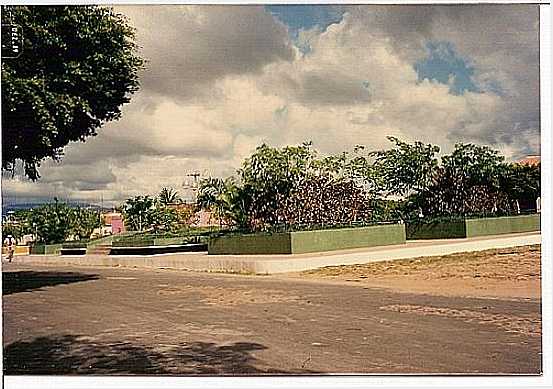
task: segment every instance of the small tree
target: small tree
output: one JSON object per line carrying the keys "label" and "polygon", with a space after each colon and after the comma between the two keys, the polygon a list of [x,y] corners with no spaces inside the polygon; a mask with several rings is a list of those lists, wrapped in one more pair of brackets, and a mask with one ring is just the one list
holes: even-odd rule
{"label": "small tree", "polygon": [[126,225],[129,226],[130,230],[139,231],[143,231],[151,228],[154,224],[156,217],[156,204],[155,199],[147,196],[137,196],[126,200],[122,207],[124,220]]}
{"label": "small tree", "polygon": [[17,241],[18,241],[23,237],[24,233],[22,226],[18,223],[17,222],[3,221],[2,224],[2,236],[5,237],[9,235],[10,235]]}
{"label": "small tree", "polygon": [[159,202],[156,202],[150,216],[148,228],[151,228],[155,233],[160,232],[167,232],[174,231],[178,229],[178,215],[176,210],[167,207]]}
{"label": "small tree", "polygon": [[14,212],[13,216],[7,217],[2,219],[2,236],[12,235],[16,240],[20,240],[24,235],[29,234],[33,232],[29,225],[29,219],[30,211],[25,209],[21,209]]}
{"label": "small tree", "polygon": [[34,209],[30,212],[28,221],[31,227],[36,234],[39,242],[47,244],[58,243],[64,242],[68,237],[70,235],[73,221],[72,214],[72,210],[65,203],[60,203],[56,200],[54,204],[47,204]]}
{"label": "small tree", "polygon": [[162,188],[162,189],[158,195],[158,199],[161,204],[166,205],[170,204],[179,203],[181,202],[178,192],[171,188],[166,187]]}
{"label": "small tree", "polygon": [[77,239],[89,239],[95,228],[101,227],[101,220],[100,213],[96,210],[86,208],[76,207],[71,210],[71,216],[72,220],[70,232],[73,235],[77,237]]}
{"label": "small tree", "polygon": [[239,187],[232,176],[226,179],[214,178],[208,178],[200,181],[197,199],[197,204],[199,208],[213,211],[219,222],[220,228],[225,224],[233,224],[239,227],[245,227],[248,221],[246,211],[246,201],[248,200],[245,195],[246,191],[243,187]]}

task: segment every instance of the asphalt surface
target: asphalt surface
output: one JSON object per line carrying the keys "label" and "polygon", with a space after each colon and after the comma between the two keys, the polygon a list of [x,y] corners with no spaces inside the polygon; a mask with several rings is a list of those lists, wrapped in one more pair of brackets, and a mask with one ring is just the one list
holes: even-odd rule
{"label": "asphalt surface", "polygon": [[353,373],[400,374],[541,374],[541,320],[539,299],[509,300],[437,296],[403,293],[361,286],[288,279],[271,276],[246,276],[200,273],[161,269],[157,270],[26,265],[12,263],[3,265],[3,337],[5,374],[194,375],[240,375]]}

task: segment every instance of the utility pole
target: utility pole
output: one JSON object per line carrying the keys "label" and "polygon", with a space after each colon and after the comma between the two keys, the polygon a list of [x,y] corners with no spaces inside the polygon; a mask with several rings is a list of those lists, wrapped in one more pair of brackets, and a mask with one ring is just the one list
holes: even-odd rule
{"label": "utility pole", "polygon": [[194,198],[193,201],[195,202],[197,197],[198,185],[198,180],[201,175],[199,172],[195,171],[186,175],[188,177],[193,177],[193,183],[191,188],[194,194]]}

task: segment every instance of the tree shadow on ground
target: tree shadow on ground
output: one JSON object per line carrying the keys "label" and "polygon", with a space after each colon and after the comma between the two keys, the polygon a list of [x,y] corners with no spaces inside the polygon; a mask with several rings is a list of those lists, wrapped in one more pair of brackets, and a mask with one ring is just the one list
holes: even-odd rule
{"label": "tree shadow on ground", "polygon": [[39,337],[29,341],[20,341],[9,344],[4,349],[4,375],[45,375],[49,374],[62,375],[88,374],[103,375],[245,375],[314,373],[307,370],[285,371],[254,366],[257,359],[250,353],[268,348],[258,343],[240,342],[222,345],[208,342],[192,342],[179,345],[158,345],[154,347],[133,344],[129,341],[106,343],[99,343],[92,338],[72,335]]}
{"label": "tree shadow on ground", "polygon": [[99,276],[94,274],[86,274],[75,272],[66,272],[44,271],[40,272],[36,271],[15,271],[11,272],[2,272],[2,285],[3,295],[7,295],[16,293],[32,291],[43,287],[87,281],[99,279]]}

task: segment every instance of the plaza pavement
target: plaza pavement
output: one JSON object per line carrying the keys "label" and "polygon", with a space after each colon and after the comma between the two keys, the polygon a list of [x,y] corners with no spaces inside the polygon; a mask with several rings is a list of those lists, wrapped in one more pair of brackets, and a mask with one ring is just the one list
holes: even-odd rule
{"label": "plaza pavement", "polygon": [[5,374],[78,374],[227,375],[347,373],[404,374],[539,374],[541,370],[541,320],[539,299],[498,299],[432,296],[423,294],[401,293],[386,289],[289,279],[278,276],[253,276],[203,273],[164,269],[141,269],[28,264],[15,262],[3,265],[3,337]]}

